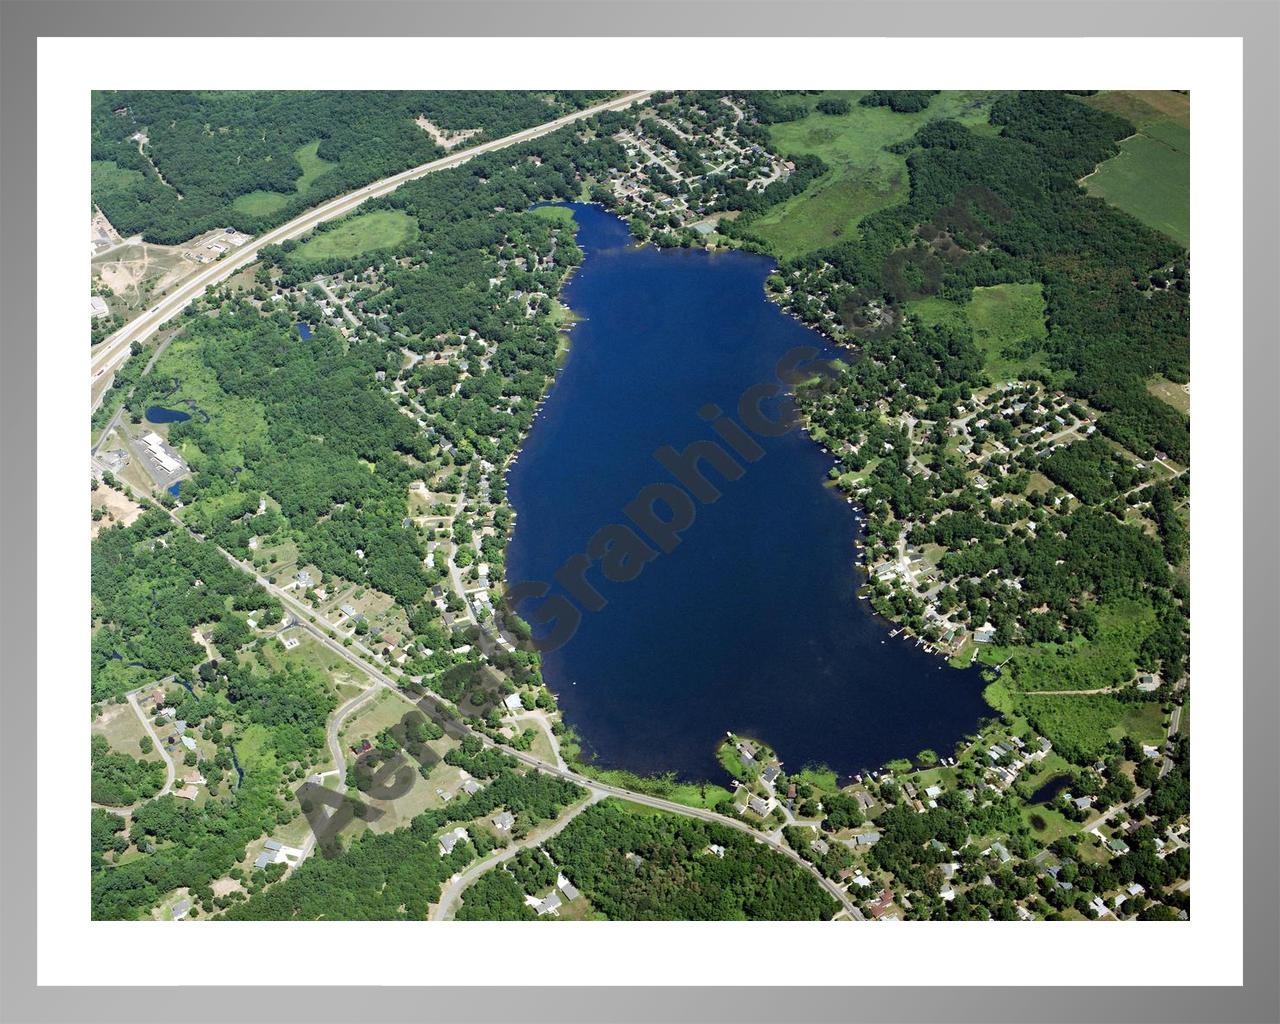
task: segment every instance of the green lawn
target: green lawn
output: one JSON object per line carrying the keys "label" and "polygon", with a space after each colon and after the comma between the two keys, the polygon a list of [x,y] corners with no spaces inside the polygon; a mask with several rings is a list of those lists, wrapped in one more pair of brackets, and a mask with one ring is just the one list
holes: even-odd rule
{"label": "green lawn", "polygon": [[323,259],[331,257],[351,257],[375,250],[394,248],[412,239],[418,233],[417,223],[409,214],[396,210],[378,210],[348,219],[330,230],[316,233],[295,251],[299,259]]}
{"label": "green lawn", "polygon": [[531,210],[532,215],[545,219],[558,222],[571,227],[575,225],[574,211],[562,206],[539,206]]}
{"label": "green lawn", "polygon": [[145,175],[138,171],[121,167],[113,161],[91,161],[91,187],[95,196],[101,193],[122,191],[145,180]]}
{"label": "green lawn", "polygon": [[863,92],[830,92],[804,98],[810,109],[823,98],[842,97],[851,101],[847,114],[831,115],[815,112],[795,121],[771,125],[769,131],[775,150],[785,155],[818,154],[831,169],[800,194],[775,207],[751,224],[750,232],[764,239],[779,257],[793,257],[857,237],[856,225],[868,214],[905,201],[909,186],[905,155],[886,152],[885,147],[908,139],[928,120],[951,117],[977,130],[987,131],[990,105],[998,94],[986,91],[953,91],[934,96],[927,110],[916,113],[896,113],[885,107],[862,107],[857,102]]}
{"label": "green lawn", "polygon": [[1140,128],[1138,134],[1121,143],[1121,153],[1102,164],[1083,182],[1089,192],[1106,200],[1151,227],[1188,246],[1190,241],[1190,205],[1189,188],[1190,130],[1171,119],[1152,122]]}

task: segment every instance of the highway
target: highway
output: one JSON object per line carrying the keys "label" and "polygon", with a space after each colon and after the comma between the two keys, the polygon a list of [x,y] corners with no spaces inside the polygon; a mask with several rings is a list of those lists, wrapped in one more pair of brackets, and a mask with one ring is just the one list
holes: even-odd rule
{"label": "highway", "polygon": [[[477,156],[541,137],[568,125],[605,111],[621,109],[649,98],[653,94],[651,90],[632,92],[507,136],[469,148],[406,170],[330,200],[247,242],[187,280],[157,304],[106,339],[91,358],[91,388],[128,358],[132,341],[143,342],[211,286],[218,284],[254,261],[263,247],[301,236],[322,222],[344,216],[369,199],[387,195],[405,183],[437,171],[458,167]],[[108,389],[104,386],[91,406],[95,411]]]}

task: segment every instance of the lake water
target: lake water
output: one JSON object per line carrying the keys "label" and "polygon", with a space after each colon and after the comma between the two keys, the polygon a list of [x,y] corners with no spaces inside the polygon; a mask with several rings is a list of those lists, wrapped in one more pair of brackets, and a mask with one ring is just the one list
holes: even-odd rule
{"label": "lake water", "polygon": [[156,424],[183,422],[191,419],[191,414],[185,411],[170,409],[156,405],[152,405],[145,410],[145,418],[150,422]]}
{"label": "lake water", "polygon": [[[790,769],[821,762],[846,775],[930,748],[945,753],[991,711],[981,698],[982,681],[977,669],[953,670],[909,641],[888,637],[891,628],[857,598],[857,510],[824,483],[833,460],[797,428],[774,438],[754,437],[765,452],[733,482],[706,470],[723,497],[702,505],[672,552],[660,554],[629,582],[608,582],[597,564],[586,575],[607,603],[601,611],[585,611],[571,640],[542,657],[546,681],[597,764],[645,773],[674,771],[684,779],[724,778],[713,751],[727,730],[757,737],[776,748]],[[800,344],[822,348],[823,339],[767,302],[762,286],[773,262],[757,255],[632,247],[625,223],[596,207],[574,204],[585,261],[562,297],[584,321],[573,328],[571,351],[509,477],[510,498],[519,515],[508,557],[508,580],[553,582],[557,570],[607,524],[629,522],[622,510],[643,487],[676,480],[652,455],[659,447],[716,438],[698,411],[711,402],[732,413],[748,387],[775,381],[778,358]],[[549,598],[526,601],[518,607],[528,620]]]}

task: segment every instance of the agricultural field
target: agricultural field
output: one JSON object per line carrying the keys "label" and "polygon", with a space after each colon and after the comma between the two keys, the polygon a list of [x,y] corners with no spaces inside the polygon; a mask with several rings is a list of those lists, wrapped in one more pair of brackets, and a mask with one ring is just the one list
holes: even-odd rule
{"label": "agricultural field", "polygon": [[1144,223],[1185,245],[1190,243],[1189,165],[1190,161],[1190,97],[1180,93],[1111,92],[1087,98],[1091,105],[1117,113],[1133,122],[1138,132],[1120,144],[1121,153],[1102,164],[1082,182],[1089,191],[1131,214]]}
{"label": "agricultural field", "polygon": [[[887,147],[909,139],[925,122],[939,118],[953,118],[975,130],[988,130],[989,108],[999,93],[984,91],[955,91],[935,95],[925,111],[898,114],[887,107],[865,107],[858,104],[863,92],[830,92],[803,97],[812,112],[798,120],[770,125],[769,130],[774,150],[787,156],[815,153],[831,168],[800,194],[776,206],[752,222],[749,233],[763,238],[780,258],[796,257],[857,236],[857,225],[865,216],[907,200],[909,183],[905,155],[887,152]],[[813,109],[819,101],[836,97],[849,100],[848,113],[831,115]]]}
{"label": "agricultural field", "polygon": [[295,251],[298,259],[350,258],[377,250],[395,248],[409,241],[416,236],[418,229],[414,218],[400,211],[380,210],[354,217],[329,230],[315,233]]}

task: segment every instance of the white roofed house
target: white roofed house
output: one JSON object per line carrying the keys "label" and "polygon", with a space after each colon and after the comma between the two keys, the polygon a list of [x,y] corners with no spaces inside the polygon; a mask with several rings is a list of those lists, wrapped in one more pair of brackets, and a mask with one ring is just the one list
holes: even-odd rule
{"label": "white roofed house", "polygon": [[465,828],[460,826],[446,833],[439,838],[439,847],[441,856],[446,856],[450,854],[458,843],[469,838],[468,832]]}

